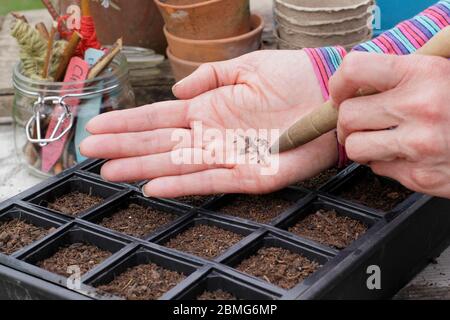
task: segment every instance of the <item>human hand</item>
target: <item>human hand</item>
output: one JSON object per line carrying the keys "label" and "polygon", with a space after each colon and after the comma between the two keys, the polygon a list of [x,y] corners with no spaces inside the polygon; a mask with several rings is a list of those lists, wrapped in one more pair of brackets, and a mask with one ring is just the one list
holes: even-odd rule
{"label": "human hand", "polygon": [[310,61],[304,51],[260,51],[229,61],[202,65],[200,69],[174,87],[174,95],[183,100],[158,103],[140,108],[103,114],[94,119],[87,125],[87,129],[92,135],[81,144],[81,153],[90,158],[112,159],[102,168],[102,176],[107,180],[116,182],[146,180],[151,180],[144,189],[145,195],[159,197],[175,197],[194,194],[199,195],[226,193],[266,193],[280,189],[288,185],[311,177],[335,164],[337,160],[336,136],[331,133],[301,148],[279,156],[279,169],[276,175],[261,175],[262,163],[238,163],[228,160],[223,162],[190,164],[173,162],[174,157],[181,152],[193,152],[204,160],[211,144],[204,141],[200,147],[190,145],[191,140],[181,145],[173,139],[174,134],[189,137],[193,135],[195,123],[201,123],[203,130],[217,129],[223,133],[227,129],[278,129],[280,134],[299,118],[324,101]]}
{"label": "human hand", "polygon": [[[403,57],[361,53],[352,53],[345,58],[341,67],[330,81],[331,96],[335,104],[339,106],[339,118],[338,129],[339,141],[346,146],[349,158],[359,163],[370,165],[375,173],[395,179],[410,189],[427,194],[450,198],[450,62],[442,58],[414,55]],[[382,93],[370,96],[354,98],[359,88],[372,88]]]}

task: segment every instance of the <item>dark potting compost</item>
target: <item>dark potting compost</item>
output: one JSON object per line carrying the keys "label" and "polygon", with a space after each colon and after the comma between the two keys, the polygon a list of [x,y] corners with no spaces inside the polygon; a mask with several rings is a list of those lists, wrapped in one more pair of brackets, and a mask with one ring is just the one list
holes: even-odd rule
{"label": "dark potting compost", "polygon": [[[434,258],[440,254],[450,240],[450,201],[410,192],[391,180],[374,175],[369,168],[355,164],[339,172],[328,171],[313,184],[290,187],[273,194],[256,196],[226,195],[172,199],[143,198],[140,184],[112,183],[103,181],[94,169],[100,167],[105,161],[89,160],[19,195],[0,204],[0,287],[0,299],[108,299],[112,297],[135,300],[161,299],[174,300],[204,300],[353,299],[390,299]],[[366,285],[368,265],[378,265],[383,271],[384,285],[381,290],[369,290]],[[68,277],[73,274],[72,266],[78,266],[82,274],[82,290],[66,288],[57,275]]]}
{"label": "dark potting compost", "polygon": [[5,254],[10,255],[19,250],[46,236],[46,235],[55,231],[55,229],[53,228],[48,229],[32,225],[23,220],[19,219],[13,219],[8,221],[0,221],[0,252]]}
{"label": "dark potting compost", "polygon": [[100,223],[101,226],[129,235],[140,238],[144,238],[157,229],[173,221],[177,218],[175,215],[158,211],[151,208],[147,208],[134,204],[130,204],[129,206],[121,210],[109,217],[104,218]]}
{"label": "dark potting compost", "polygon": [[299,186],[308,189],[312,190],[316,190],[323,185],[329,181],[340,172],[337,168],[333,168],[319,174],[316,176],[308,180],[301,182],[297,183],[296,186]]}
{"label": "dark potting compost", "polygon": [[216,290],[218,291],[210,292],[206,291],[199,296],[198,295],[197,300],[206,301],[210,301],[214,300],[223,301],[230,300],[228,301],[238,300],[237,298],[230,293],[227,292],[222,290]]}
{"label": "dark potting compost", "polygon": [[262,196],[244,195],[239,195],[230,203],[221,208],[219,211],[225,214],[250,220],[262,223],[269,223],[287,209],[294,204],[294,202],[282,198],[275,194]]}
{"label": "dark potting compost", "polygon": [[130,300],[156,300],[184,279],[184,275],[174,271],[167,270],[155,264],[149,264],[145,265],[140,265],[129,269],[125,272],[118,276],[109,284],[98,287],[100,291],[118,296]]}
{"label": "dark potting compost", "polygon": [[387,212],[393,209],[411,195],[414,193],[397,183],[395,183],[377,176],[370,171],[368,171],[363,175],[362,175],[354,185],[346,188],[338,195],[343,198],[369,207]]}
{"label": "dark potting compost", "polygon": [[75,266],[80,269],[81,274],[84,274],[112,255],[109,251],[106,251],[92,245],[81,243],[77,243],[60,248],[55,254],[48,258],[37,263],[38,266],[48,271],[64,276],[70,276],[71,274],[69,267]]}
{"label": "dark potting compost", "polygon": [[345,216],[341,216],[334,210],[328,211],[324,210],[320,210],[315,213],[309,215],[304,219],[289,229],[289,231],[300,236],[313,240],[320,243],[328,245],[337,249],[344,249],[366,232],[368,228],[363,223]]}
{"label": "dark potting compost", "polygon": [[263,279],[264,280],[285,289],[291,289],[299,283],[317,270],[321,266],[316,262],[312,261],[303,256],[282,248],[272,247],[260,249],[256,254],[242,262],[237,268],[238,270]]}
{"label": "dark potting compost", "polygon": [[105,200],[100,197],[82,193],[77,191],[75,191],[61,197],[57,199],[53,202],[48,204],[48,208],[68,215],[75,216],[103,202]]}
{"label": "dark potting compost", "polygon": [[218,256],[224,252],[229,248],[243,239],[243,236],[240,235],[233,232],[222,229],[215,226],[202,225],[198,225],[191,228],[172,239],[166,244],[167,247],[190,253],[208,259],[212,259]]}
{"label": "dark potting compost", "polygon": [[176,201],[195,207],[201,207],[207,203],[212,197],[213,196],[186,196],[184,197],[180,197],[175,199]]}

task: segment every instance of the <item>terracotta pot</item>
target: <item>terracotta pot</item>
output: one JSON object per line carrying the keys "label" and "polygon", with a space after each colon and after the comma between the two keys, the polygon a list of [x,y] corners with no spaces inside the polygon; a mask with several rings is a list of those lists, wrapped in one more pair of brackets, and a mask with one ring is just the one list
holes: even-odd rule
{"label": "terracotta pot", "polygon": [[164,29],[169,45],[171,51],[173,55],[181,59],[198,62],[207,62],[227,60],[240,56],[253,51],[259,50],[261,46],[261,41],[264,24],[263,18],[254,14],[251,18],[253,30],[243,35],[224,39],[214,40],[191,40],[177,37],[168,32],[166,28]]}
{"label": "terracotta pot", "polygon": [[[102,45],[112,45],[118,38],[123,37],[124,44],[128,46],[135,46],[153,49],[159,53],[164,53],[167,46],[163,31],[164,22],[158,9],[154,2],[149,0],[144,1],[140,0],[117,0],[113,1],[121,8],[117,10],[112,7],[107,9],[102,6],[100,1],[91,1],[91,10],[96,24],[97,34]],[[79,3],[79,0],[60,0],[60,7],[61,13],[65,13],[68,6],[75,3]]]}
{"label": "terracotta pot", "polygon": [[236,36],[248,33],[251,29],[249,0],[218,0],[190,1],[191,4],[177,5],[177,3],[185,3],[189,1],[175,0],[154,0],[158,6],[166,23],[167,30],[175,36],[187,39],[203,40],[222,39]]}
{"label": "terracotta pot", "polygon": [[276,10],[275,11],[275,19],[277,23],[283,26],[291,29],[298,32],[309,33],[326,33],[341,32],[358,29],[368,25],[372,18],[372,13],[364,13],[351,19],[345,19],[341,21],[312,22],[308,21],[307,22],[301,21],[301,22],[284,15]]}
{"label": "terracotta pot", "polygon": [[303,6],[295,5],[284,0],[275,0],[275,6],[276,10],[285,16],[294,19],[298,22],[303,24],[308,22],[311,23],[341,21],[350,20],[357,16],[359,16],[370,11],[370,7],[374,4],[374,0],[351,0],[345,1],[350,5],[342,6],[333,5],[334,0],[318,1],[304,0],[311,5],[309,6]]}
{"label": "terracotta pot", "polygon": [[194,72],[197,69],[203,64],[198,62],[193,62],[177,58],[171,52],[169,48],[168,47],[166,53],[169,59],[172,69],[173,74],[177,82],[183,79]]}

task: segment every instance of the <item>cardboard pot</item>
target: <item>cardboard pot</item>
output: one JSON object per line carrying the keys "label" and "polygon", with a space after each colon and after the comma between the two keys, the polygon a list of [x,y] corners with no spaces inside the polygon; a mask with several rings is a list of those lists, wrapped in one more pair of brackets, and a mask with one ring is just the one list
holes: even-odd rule
{"label": "cardboard pot", "polygon": [[170,48],[167,48],[167,49],[166,53],[169,59],[174,77],[177,82],[183,79],[191,74],[200,67],[202,63],[198,62],[194,62],[181,59],[174,56],[171,52]]}
{"label": "cardboard pot", "polygon": [[361,28],[365,26],[369,26],[369,22],[371,22],[372,14],[370,13],[364,13],[351,19],[346,19],[339,21],[330,21],[317,23],[311,22],[305,22],[303,23],[284,15],[276,10],[275,11],[275,22],[295,31],[305,33],[325,33],[342,32]]}
{"label": "cardboard pot", "polygon": [[209,62],[226,60],[231,59],[256,50],[260,49],[262,34],[264,27],[264,22],[261,16],[253,15],[251,19],[252,23],[252,31],[236,37],[214,40],[194,40],[186,39],[174,36],[165,28],[164,31],[169,44],[170,50],[174,56],[184,60],[199,62]]}
{"label": "cardboard pot", "polygon": [[188,39],[203,40],[222,39],[236,36],[248,33],[251,29],[249,0],[218,0],[196,1],[191,4],[180,4],[188,1],[174,0],[154,0],[162,14],[168,31],[175,36]]}
{"label": "cardboard pot", "polygon": [[[301,24],[310,23],[327,22],[349,20],[366,13],[371,12],[370,7],[374,4],[373,0],[348,0],[348,3],[353,3],[352,5],[342,6],[332,6],[333,1],[329,0],[325,1],[309,1],[307,2],[315,5],[307,7],[300,6],[288,3],[284,0],[275,0],[275,6],[276,10],[285,16],[295,20],[296,21]],[[323,3],[330,4],[324,7]]]}
{"label": "cardboard pot", "polygon": [[277,31],[278,37],[286,42],[291,46],[298,47],[298,48],[315,47],[335,46],[337,45],[346,46],[349,44],[358,43],[364,41],[369,38],[372,34],[372,30],[365,27],[348,33],[342,33],[323,35],[325,34],[316,34],[298,33],[286,28],[282,26],[278,26]]}
{"label": "cardboard pot", "polygon": [[[277,39],[278,49],[283,50],[300,50],[304,48],[306,48],[291,44],[288,42],[284,40],[279,38],[278,35],[275,35],[276,41]],[[347,44],[343,43],[341,46],[345,48],[347,51],[351,51],[353,48],[361,43],[368,41],[371,39],[371,35],[368,35],[367,38],[360,40],[356,42]]]}
{"label": "cardboard pot", "polygon": [[[164,22],[157,7],[153,1],[132,0],[114,0],[120,9],[112,7],[106,8],[102,6],[101,1],[91,1],[91,10],[96,24],[97,34],[100,41],[103,45],[112,45],[118,38],[123,37],[124,44],[128,46],[135,46],[153,49],[159,53],[164,53],[167,44],[163,32],[163,28]],[[79,4],[79,0],[60,0],[60,9],[62,14],[65,14],[68,7],[73,4]]]}

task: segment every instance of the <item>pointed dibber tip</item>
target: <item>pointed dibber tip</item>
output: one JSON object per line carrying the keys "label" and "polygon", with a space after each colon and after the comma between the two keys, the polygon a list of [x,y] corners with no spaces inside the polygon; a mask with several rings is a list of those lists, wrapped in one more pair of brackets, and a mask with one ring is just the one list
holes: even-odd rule
{"label": "pointed dibber tip", "polygon": [[293,147],[292,142],[289,137],[289,136],[287,132],[278,138],[278,140],[270,147],[269,152],[272,155],[280,154],[287,151],[291,150]]}

